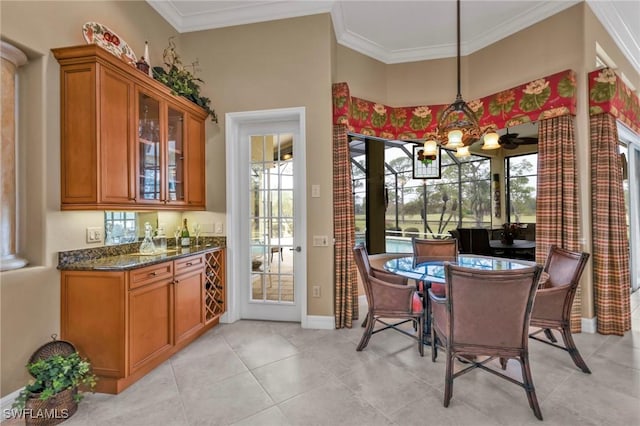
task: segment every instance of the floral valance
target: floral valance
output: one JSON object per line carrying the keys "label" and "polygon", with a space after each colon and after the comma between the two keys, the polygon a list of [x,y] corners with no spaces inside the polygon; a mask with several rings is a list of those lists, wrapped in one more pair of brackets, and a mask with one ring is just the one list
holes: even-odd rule
{"label": "floral valance", "polygon": [[[574,115],[576,108],[576,80],[574,71],[567,70],[498,93],[468,102],[469,107],[476,113],[480,126],[484,129],[500,129],[528,122],[570,114]],[[345,124],[350,132],[388,139],[406,140],[427,138],[435,134],[438,120],[442,112],[448,105],[428,105],[405,107],[392,107],[350,96],[348,85],[343,82],[333,84],[333,119],[335,124]]]}
{"label": "floral valance", "polygon": [[633,93],[630,89],[615,73],[612,69],[608,68],[592,71],[588,76],[589,84],[589,109],[590,115],[594,115],[604,113],[609,113],[636,133],[640,135],[640,102],[638,96]]}

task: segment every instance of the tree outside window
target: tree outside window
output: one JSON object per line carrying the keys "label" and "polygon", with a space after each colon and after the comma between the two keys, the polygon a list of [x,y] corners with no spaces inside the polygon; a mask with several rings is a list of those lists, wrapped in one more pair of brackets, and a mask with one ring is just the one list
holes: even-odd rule
{"label": "tree outside window", "polygon": [[513,223],[536,223],[536,199],[537,177],[537,153],[511,157],[506,158],[505,163],[507,214],[507,221]]}

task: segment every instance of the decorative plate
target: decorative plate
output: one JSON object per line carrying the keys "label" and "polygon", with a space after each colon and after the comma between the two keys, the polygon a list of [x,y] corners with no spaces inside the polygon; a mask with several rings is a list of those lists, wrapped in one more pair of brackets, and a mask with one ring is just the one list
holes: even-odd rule
{"label": "decorative plate", "polygon": [[137,61],[137,57],[133,51],[123,39],[122,39],[114,32],[106,26],[96,22],[88,22],[83,25],[82,29],[84,38],[88,44],[96,44],[126,62],[135,67]]}

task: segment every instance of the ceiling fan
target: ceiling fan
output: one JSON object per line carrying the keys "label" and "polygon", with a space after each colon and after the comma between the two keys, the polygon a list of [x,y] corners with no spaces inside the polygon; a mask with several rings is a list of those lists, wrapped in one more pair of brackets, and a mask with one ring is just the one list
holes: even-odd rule
{"label": "ceiling fan", "polygon": [[499,143],[503,148],[508,149],[515,149],[521,145],[529,145],[538,143],[538,137],[518,137],[518,133],[509,133],[508,127],[506,133],[499,138]]}

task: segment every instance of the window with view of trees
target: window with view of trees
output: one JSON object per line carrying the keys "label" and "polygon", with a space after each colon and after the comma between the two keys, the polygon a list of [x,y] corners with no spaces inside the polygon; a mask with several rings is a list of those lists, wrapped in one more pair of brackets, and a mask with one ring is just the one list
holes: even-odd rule
{"label": "window with view of trees", "polygon": [[[393,140],[385,150],[385,183],[388,193],[388,206],[386,212],[386,236],[432,238],[442,238],[450,235],[449,231],[459,227],[491,227],[490,159],[473,155],[461,161],[454,156],[453,152],[443,149],[441,153],[441,179],[413,179],[411,154],[413,144],[408,142],[403,144]],[[352,176],[356,223],[356,239],[363,242],[366,206],[366,155],[352,156]],[[365,143],[385,143],[380,141],[369,140]],[[390,248],[387,240],[387,252],[396,251]]]}
{"label": "window with view of trees", "polygon": [[509,157],[505,158],[505,170],[507,213],[507,218],[508,222],[517,223],[536,223],[536,199],[537,177],[537,153],[519,156]]}

